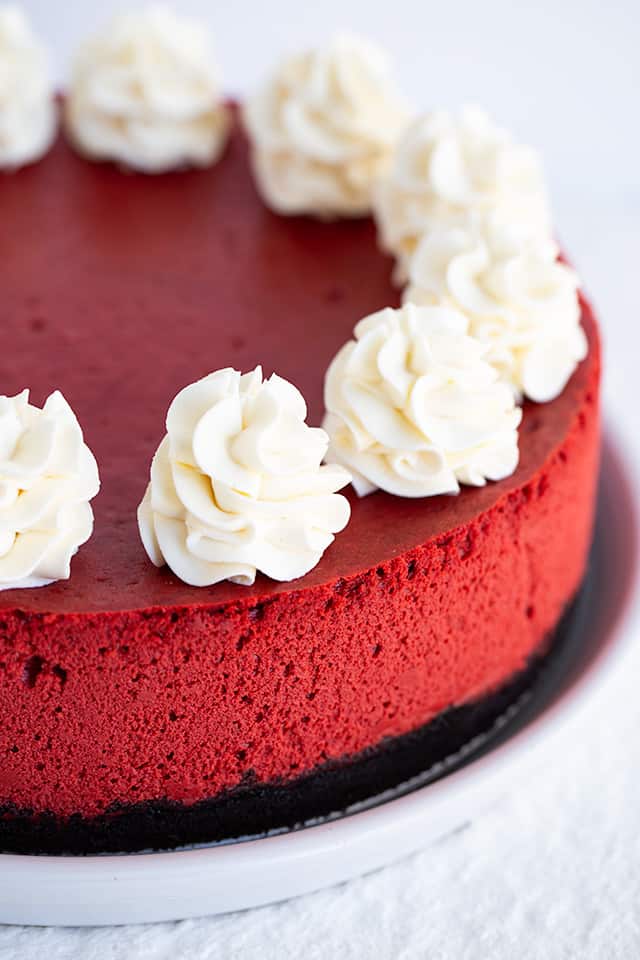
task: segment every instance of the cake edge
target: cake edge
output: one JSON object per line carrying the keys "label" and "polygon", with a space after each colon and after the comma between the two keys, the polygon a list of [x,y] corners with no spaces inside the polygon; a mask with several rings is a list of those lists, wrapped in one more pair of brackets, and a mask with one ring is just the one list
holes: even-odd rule
{"label": "cake edge", "polygon": [[113,803],[104,813],[89,818],[76,813],[62,819],[51,812],[37,813],[8,803],[0,807],[0,852],[33,855],[88,855],[168,851],[187,846],[237,842],[300,829],[319,821],[335,819],[401,795],[440,779],[495,745],[496,740],[522,712],[542,680],[563,670],[577,640],[575,627],[589,584],[591,565],[557,625],[529,659],[527,665],[490,694],[460,705],[447,708],[422,726],[399,736],[387,738],[353,757],[327,761],[294,780],[277,780],[261,784],[249,775],[241,784],[212,797],[188,804],[161,798],[132,804]]}

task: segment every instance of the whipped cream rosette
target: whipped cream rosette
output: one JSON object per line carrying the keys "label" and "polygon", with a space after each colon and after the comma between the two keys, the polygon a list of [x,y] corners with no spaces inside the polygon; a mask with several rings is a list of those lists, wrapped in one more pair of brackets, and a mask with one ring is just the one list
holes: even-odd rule
{"label": "whipped cream rosette", "polygon": [[330,365],[325,379],[325,428],[331,439],[327,461],[341,463],[351,472],[356,493],[363,496],[379,488],[397,496],[419,497],[458,492],[460,484],[480,485],[511,475],[519,462],[517,428],[522,417],[509,387],[498,381],[496,370],[485,361],[486,346],[467,335],[468,319],[459,312],[439,306],[419,307],[409,304],[398,310],[387,308],[360,321],[354,331],[354,339],[343,346]]}
{"label": "whipped cream rosette", "polygon": [[93,528],[93,513],[89,502],[99,491],[99,479],[96,461],[83,439],[82,431],[72,410],[60,392],[52,392],[41,410],[29,403],[29,390],[13,397],[0,396],[0,590],[42,586],[70,576],[70,561],[79,548],[91,535]]}
{"label": "whipped cream rosette", "polygon": [[296,388],[275,374],[264,382],[260,367],[245,376],[230,368],[218,371],[183,389],[172,402],[167,415],[167,433],[153,459],[150,482],[138,512],[141,537],[149,557],[158,567],[166,563],[180,579],[194,586],[206,586],[228,579],[247,586],[253,583],[258,570],[277,581],[297,579],[313,568],[351,516],[348,500],[336,492],[349,483],[349,473],[337,465],[320,465],[329,444],[325,431],[307,426],[305,400]]}
{"label": "whipped cream rosette", "polygon": [[495,367],[519,400],[524,396],[537,402],[549,402],[562,392],[577,365],[586,356],[588,345],[580,320],[581,312],[578,297],[579,280],[571,268],[557,259],[558,251],[554,243],[534,240],[523,243],[516,233],[486,225],[482,228],[440,228],[429,233],[420,242],[409,266],[409,285],[404,294],[404,301],[422,304],[445,304],[462,311],[469,320],[469,332],[487,347],[485,358]]}
{"label": "whipped cream rosette", "polygon": [[519,231],[522,237],[549,238],[551,230],[547,191],[538,154],[530,147],[515,143],[509,133],[493,124],[483,112],[476,108],[466,107],[457,117],[443,110],[421,116],[409,127],[397,146],[389,174],[376,189],[374,208],[382,247],[398,259],[396,275],[399,282],[405,281],[409,260],[420,238],[434,229],[445,226],[465,226],[488,215],[497,223]]}
{"label": "whipped cream rosette", "polygon": [[373,185],[388,169],[393,148],[408,120],[407,108],[396,91],[385,55],[377,47],[361,38],[346,35],[337,37],[326,46],[284,59],[260,91],[247,102],[244,118],[252,143],[252,159],[258,186],[267,204],[281,214],[310,214],[322,217],[360,216],[370,211]]}
{"label": "whipped cream rosette", "polygon": [[71,139],[80,151],[95,159],[112,160],[145,173],[158,173],[185,166],[205,166],[215,162],[224,147],[229,127],[229,113],[221,99],[217,68],[206,31],[198,22],[175,14],[162,5],[152,5],[140,10],[117,15],[106,28],[85,43],[77,54],[66,104],[66,126]]}
{"label": "whipped cream rosette", "polygon": [[34,34],[22,11],[14,5],[0,5],[0,167],[12,169],[37,160],[45,154],[54,140],[57,129],[57,110],[53,95],[46,51]]}

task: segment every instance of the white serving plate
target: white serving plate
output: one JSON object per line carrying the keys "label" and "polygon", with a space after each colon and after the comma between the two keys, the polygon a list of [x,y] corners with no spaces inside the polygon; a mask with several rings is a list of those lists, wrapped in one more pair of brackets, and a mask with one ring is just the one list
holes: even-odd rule
{"label": "white serving plate", "polygon": [[491,751],[436,782],[366,810],[292,832],[254,840],[177,851],[83,857],[0,855],[0,922],[39,925],[100,925],[172,920],[240,910],[302,895],[377,869],[431,843],[470,820],[510,789],[522,785],[543,759],[551,740],[579,722],[597,688],[604,686],[631,641],[630,632],[619,629],[631,597],[638,546],[638,531],[631,485],[611,442],[605,444],[598,539],[600,581],[583,651],[551,701],[532,720]]}

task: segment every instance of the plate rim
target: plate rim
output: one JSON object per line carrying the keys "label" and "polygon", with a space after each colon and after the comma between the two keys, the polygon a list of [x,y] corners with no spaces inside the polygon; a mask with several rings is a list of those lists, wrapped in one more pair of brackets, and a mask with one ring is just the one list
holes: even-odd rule
{"label": "plate rim", "polygon": [[617,433],[608,426],[603,434],[602,457],[605,486],[614,485],[618,496],[605,506],[614,520],[611,541],[617,532],[624,539],[626,574],[614,607],[608,610],[604,637],[577,676],[565,679],[557,696],[541,712],[503,742],[440,779],[366,809],[300,829],[242,841],[171,850],[85,856],[0,854],[0,922],[36,925],[102,925],[169,920],[222,913],[273,903],[338,883],[396,861],[455,828],[456,818],[472,795],[474,812],[482,810],[508,788],[507,780],[523,776],[537,764],[546,741],[578,721],[597,688],[604,686],[632,643],[632,631],[623,629],[632,612],[640,549],[640,523],[633,493],[634,465],[622,453]]}

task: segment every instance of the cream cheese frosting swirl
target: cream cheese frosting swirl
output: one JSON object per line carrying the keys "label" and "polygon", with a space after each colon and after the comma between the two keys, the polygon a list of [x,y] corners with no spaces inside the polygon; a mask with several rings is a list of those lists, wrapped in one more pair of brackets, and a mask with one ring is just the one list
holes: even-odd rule
{"label": "cream cheese frosting swirl", "polygon": [[245,585],[253,584],[258,570],[275,580],[288,581],[302,576],[318,563],[323,553],[349,521],[350,509],[347,499],[336,492],[349,483],[349,474],[337,465],[320,465],[329,444],[324,430],[307,426],[305,400],[295,387],[275,374],[264,382],[260,367],[245,376],[230,368],[220,370],[183,389],[172,402],[167,415],[167,433],[153,459],[150,482],[138,512],[140,534],[150,560],[159,567],[166,563],[180,579],[194,586],[208,586],[226,579]]}
{"label": "cream cheese frosting swirl", "polygon": [[499,480],[513,473],[519,460],[517,427],[522,416],[508,387],[497,381],[497,372],[483,359],[486,348],[477,340],[467,335],[468,321],[461,313],[441,306],[419,307],[409,304],[398,310],[387,308],[360,321],[354,330],[354,338],[342,347],[330,365],[325,382],[325,428],[331,439],[327,460],[343,464],[350,470],[356,491],[361,497],[379,488],[402,497],[419,497],[458,492],[460,484],[484,485],[487,480]]}
{"label": "cream cheese frosting swirl", "polygon": [[225,145],[229,124],[228,110],[220,99],[218,75],[206,32],[199,23],[177,15],[159,4],[116,16],[103,32],[87,41],[77,55],[66,105],[66,126],[72,140],[80,151],[95,159],[112,160],[145,173],[158,173],[185,166],[207,166],[217,159]]}
{"label": "cream cheese frosting swirl", "polygon": [[409,272],[410,282],[403,300],[421,304],[445,303],[463,312],[469,321],[469,332],[487,346],[486,359],[493,364],[519,401],[523,395],[536,402],[549,402],[562,392],[578,363],[587,355],[587,341],[580,323],[581,312],[577,293],[578,278],[572,269],[557,260],[558,250],[553,242],[531,241],[524,244],[506,229],[445,228],[433,231],[422,239],[410,263]]}
{"label": "cream cheese frosting swirl", "polygon": [[370,211],[373,184],[384,174],[389,164],[392,150],[408,120],[407,108],[394,88],[386,56],[375,46],[359,37],[340,35],[325,47],[285,59],[265,85],[246,105],[244,118],[252,143],[252,159],[258,186],[267,204],[280,214],[309,214],[323,217],[360,216]]}
{"label": "cream cheese frosting swirl", "polygon": [[53,96],[46,51],[32,31],[23,13],[14,5],[1,5],[0,10],[0,168],[17,168],[38,159],[46,153],[52,143],[57,131],[57,110]]}
{"label": "cream cheese frosting swirl", "polygon": [[495,223],[518,229],[522,237],[549,238],[551,230],[547,192],[539,158],[533,148],[515,143],[506,131],[494,125],[478,108],[466,107],[458,118],[442,110],[422,116],[409,127],[397,147],[390,172],[376,191],[374,208],[382,247],[398,258],[397,277],[401,281],[405,280],[408,261],[420,237],[438,227],[449,226],[467,226],[478,218],[490,216]]}
{"label": "cream cheese frosting swirl", "polygon": [[0,396],[0,590],[41,586],[70,576],[70,559],[91,535],[93,528],[93,513],[89,502],[99,491],[99,479],[96,461],[83,439],[82,431],[72,410],[60,392],[52,392],[41,410],[29,403],[29,390],[13,397]]}

